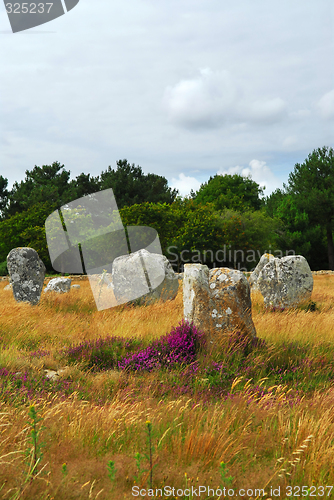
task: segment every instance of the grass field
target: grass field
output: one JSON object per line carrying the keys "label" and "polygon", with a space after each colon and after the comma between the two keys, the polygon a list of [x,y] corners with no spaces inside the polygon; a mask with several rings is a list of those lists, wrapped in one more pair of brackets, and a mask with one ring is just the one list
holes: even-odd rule
{"label": "grass field", "polygon": [[[275,311],[265,310],[260,293],[252,295],[252,315],[260,342],[254,346],[237,335],[222,339],[209,354],[202,340],[194,343],[193,358],[186,358],[179,343],[179,362],[175,363],[166,342],[159,344],[158,339],[172,331],[190,343],[189,330],[181,323],[183,316],[182,285],[175,300],[143,307],[118,307],[98,312],[88,281],[71,281],[82,287],[61,295],[53,293],[43,294],[39,306],[15,302],[11,291],[4,291],[7,281],[0,284],[0,498],[36,500],[43,499],[68,500],[79,499],[119,500],[136,498],[203,499],[233,498],[232,494],[245,499],[310,497],[334,498],[334,275],[316,275],[311,302],[295,310]],[[61,370],[58,377],[46,378],[46,370]],[[149,365],[147,352],[156,357],[156,363]],[[128,369],[118,368],[126,357]]]}

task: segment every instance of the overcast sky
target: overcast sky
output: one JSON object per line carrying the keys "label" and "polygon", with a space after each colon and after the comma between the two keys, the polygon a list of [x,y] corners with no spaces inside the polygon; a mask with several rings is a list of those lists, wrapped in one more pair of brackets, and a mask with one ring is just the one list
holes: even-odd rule
{"label": "overcast sky", "polygon": [[124,159],[141,166],[144,172],[162,175],[184,196],[217,173],[248,174],[265,189],[266,196],[286,183],[295,163],[302,163],[314,149],[324,146],[333,147],[334,117],[334,9],[332,0],[138,0],[80,0],[77,6],[64,15],[43,25],[13,35],[3,2],[0,6],[0,95],[1,141],[0,174],[8,179],[9,187],[25,178],[25,170],[59,161],[75,177],[82,172],[96,176],[109,167],[116,168],[117,160]]}

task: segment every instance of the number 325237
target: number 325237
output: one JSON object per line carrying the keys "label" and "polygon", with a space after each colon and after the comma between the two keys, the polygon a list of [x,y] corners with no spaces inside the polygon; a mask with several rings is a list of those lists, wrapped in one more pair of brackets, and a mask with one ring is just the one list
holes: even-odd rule
{"label": "number 325237", "polygon": [[31,4],[25,3],[20,4],[18,3],[7,3],[6,5],[5,3],[7,13],[29,13],[33,14],[40,13],[49,13],[52,7],[53,3],[29,3]]}

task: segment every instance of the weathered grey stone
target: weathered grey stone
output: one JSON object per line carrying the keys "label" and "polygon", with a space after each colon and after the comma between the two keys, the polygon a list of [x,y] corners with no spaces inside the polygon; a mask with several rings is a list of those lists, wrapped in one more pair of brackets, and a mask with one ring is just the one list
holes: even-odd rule
{"label": "weathered grey stone", "polygon": [[149,304],[155,302],[160,299],[164,301],[174,299],[177,294],[179,285],[177,276],[176,276],[170,263],[166,257],[160,254],[150,253],[146,249],[142,249],[136,252],[116,258],[113,263],[112,272],[112,279],[113,291],[118,304],[134,302],[138,304]]}
{"label": "weathered grey stone", "polygon": [[252,273],[249,278],[249,283],[251,287],[251,291],[253,291],[258,290],[257,281],[260,273],[263,268],[267,263],[275,258],[272,254],[266,253],[261,256],[261,257],[259,262]]}
{"label": "weathered grey stone", "polygon": [[183,281],[184,275],[183,271],[182,273],[175,273],[175,274],[179,280]]}
{"label": "weathered grey stone", "polygon": [[223,335],[228,335],[237,329],[251,338],[256,337],[256,332],[251,313],[250,285],[243,273],[237,270],[226,268],[216,268],[209,270],[206,265],[198,264],[185,264],[184,269],[183,290],[184,318],[190,322],[194,322],[197,327],[208,335],[211,342],[215,343],[215,339]]}
{"label": "weathered grey stone", "polygon": [[41,295],[46,269],[43,262],[39,257],[37,252],[33,249],[28,247],[19,247],[11,250],[7,257],[7,266],[10,277],[10,281],[12,285],[14,298],[18,302],[22,301],[29,302],[33,305],[38,304]]}
{"label": "weathered grey stone", "polygon": [[75,288],[79,289],[80,287],[81,286],[77,284],[73,284],[72,286],[71,284],[71,288]]}
{"label": "weathered grey stone", "polygon": [[311,298],[313,287],[313,278],[311,270],[305,258],[299,255],[293,255],[280,258],[275,258],[266,264],[260,273],[257,281],[257,285],[264,298],[264,303],[266,307],[276,307],[280,308],[293,307]]}
{"label": "weathered grey stone", "polygon": [[73,281],[69,278],[65,278],[57,277],[59,278],[54,278],[50,280],[44,290],[44,293],[51,291],[53,291],[57,293],[68,293],[71,287],[71,281]]}

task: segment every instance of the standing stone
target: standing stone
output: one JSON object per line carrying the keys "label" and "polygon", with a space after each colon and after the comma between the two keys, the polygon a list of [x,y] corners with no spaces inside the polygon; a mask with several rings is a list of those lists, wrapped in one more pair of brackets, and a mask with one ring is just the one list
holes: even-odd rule
{"label": "standing stone", "polygon": [[53,291],[57,293],[68,293],[71,287],[71,281],[73,281],[69,278],[63,278],[57,277],[59,278],[54,278],[49,281],[48,284],[44,290],[44,294],[46,292]]}
{"label": "standing stone", "polygon": [[264,303],[266,307],[275,307],[279,308],[294,307],[303,302],[311,298],[313,287],[313,278],[311,270],[305,258],[299,255],[293,255],[280,258],[275,258],[266,264],[260,273],[257,283],[259,289],[264,298]]}
{"label": "standing stone", "polygon": [[43,262],[39,257],[37,252],[33,249],[28,247],[20,247],[11,250],[7,257],[7,266],[10,277],[10,281],[12,285],[14,298],[18,302],[22,301],[29,302],[33,305],[38,304],[41,295],[46,269]]}
{"label": "standing stone", "polygon": [[251,287],[251,291],[253,291],[258,290],[257,281],[260,273],[264,266],[275,258],[272,254],[266,253],[261,256],[261,257],[259,262],[252,273],[249,278],[249,283]]}
{"label": "standing stone", "polygon": [[222,335],[228,335],[238,329],[252,339],[256,337],[256,332],[251,313],[250,286],[243,273],[237,270],[226,268],[216,268],[209,270],[206,265],[198,264],[185,264],[184,269],[183,290],[184,312],[184,318],[205,332],[213,342]]}
{"label": "standing stone", "polygon": [[150,253],[145,249],[141,249],[136,252],[116,258],[113,263],[112,270],[112,279],[113,291],[118,304],[135,302],[138,304],[149,304],[155,302],[160,299],[164,301],[169,300],[173,300],[176,296],[178,291],[179,283],[178,277],[176,276],[170,263],[166,257],[160,254]]}

